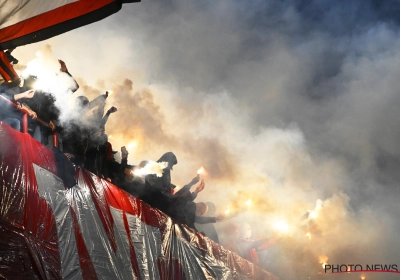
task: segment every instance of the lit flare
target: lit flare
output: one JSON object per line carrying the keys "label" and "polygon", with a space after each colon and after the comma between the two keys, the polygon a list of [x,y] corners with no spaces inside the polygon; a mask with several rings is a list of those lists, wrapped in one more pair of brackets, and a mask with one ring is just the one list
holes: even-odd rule
{"label": "lit flare", "polygon": [[204,167],[201,167],[197,170],[197,174],[200,175],[204,173],[205,171]]}
{"label": "lit flare", "polygon": [[126,146],[130,149],[133,148],[135,148],[137,147],[137,143],[135,142],[131,142],[131,143]]}
{"label": "lit flare", "polygon": [[285,221],[281,220],[276,222],[275,222],[273,226],[274,226],[275,229],[279,231],[284,233],[288,232],[289,228],[289,226]]}

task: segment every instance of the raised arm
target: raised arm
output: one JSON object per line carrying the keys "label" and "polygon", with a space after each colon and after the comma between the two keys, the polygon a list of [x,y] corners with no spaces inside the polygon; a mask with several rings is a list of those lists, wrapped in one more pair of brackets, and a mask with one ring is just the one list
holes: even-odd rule
{"label": "raised arm", "polygon": [[113,106],[112,106],[106,113],[102,119],[101,123],[101,127],[102,127],[106,124],[111,113],[113,113],[117,112],[117,108]]}
{"label": "raised arm", "polygon": [[74,92],[78,90],[79,89],[79,85],[74,78],[69,72],[65,63],[65,62],[59,59],[58,62],[59,60],[60,66],[60,71],[65,73],[71,77],[74,81],[75,82],[75,86],[72,88],[71,89],[72,92]]}
{"label": "raised arm", "polygon": [[34,90],[28,90],[24,92],[19,94],[15,94],[14,96],[14,100],[16,101],[23,98],[32,98],[34,96],[35,92]]}

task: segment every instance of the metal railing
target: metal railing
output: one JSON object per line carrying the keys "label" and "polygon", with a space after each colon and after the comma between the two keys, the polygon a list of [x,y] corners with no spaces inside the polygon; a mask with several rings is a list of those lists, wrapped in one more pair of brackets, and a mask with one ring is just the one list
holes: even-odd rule
{"label": "metal railing", "polygon": [[[0,96],[1,100],[5,101],[6,102],[22,113],[22,132],[24,133],[28,133],[28,111],[24,108],[23,107],[16,104],[5,97],[1,95]],[[53,130],[53,145],[58,148],[58,134],[49,123],[37,117],[37,118],[33,119],[41,124],[39,125],[45,126]]]}

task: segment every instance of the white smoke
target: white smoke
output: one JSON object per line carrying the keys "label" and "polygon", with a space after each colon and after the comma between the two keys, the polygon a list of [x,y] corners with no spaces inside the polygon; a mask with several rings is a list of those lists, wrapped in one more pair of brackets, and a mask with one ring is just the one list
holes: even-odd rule
{"label": "white smoke", "polygon": [[26,64],[26,68],[22,71],[22,77],[26,78],[31,75],[36,77],[37,79],[34,85],[34,89],[42,91],[46,94],[51,94],[54,98],[55,102],[55,106],[59,109],[60,113],[59,117],[62,124],[64,124],[76,118],[80,118],[77,105],[72,95],[73,94],[72,89],[76,88],[76,83],[74,79],[65,72],[60,71],[60,64],[58,60],[53,57],[51,47],[47,45],[43,48],[36,52],[36,56]]}
{"label": "white smoke", "polygon": [[[219,213],[231,205],[240,207],[248,198],[253,200],[251,208],[232,221],[236,223],[246,220],[260,236],[277,234],[273,227],[275,219],[285,221],[291,230],[267,251],[260,253],[263,267],[284,279],[316,278],[323,269],[319,257],[324,255],[329,263],[392,262],[398,258],[398,238],[400,209],[398,205],[399,157],[398,140],[400,136],[398,81],[400,70],[400,42],[396,23],[387,24],[362,17],[373,13],[363,1],[354,1],[357,13],[331,0],[324,3],[292,4],[297,1],[255,1],[250,4],[226,0],[206,2],[174,0],[172,5],[164,1],[150,1],[125,6],[120,13],[103,21],[49,40],[58,56],[64,59],[81,85],[80,93],[92,98],[101,91],[112,88],[115,93],[106,101],[119,108],[105,129],[113,135],[113,146],[123,146],[135,140],[138,146],[130,151],[130,161],[135,162],[150,158],[157,159],[166,151],[173,150],[179,160],[171,175],[175,185],[183,185],[201,165],[207,170],[205,190],[199,194],[198,201],[215,201]],[[22,60],[44,44],[37,44],[15,50],[15,56]],[[320,24],[313,22],[320,17],[307,14],[313,8],[326,15]],[[316,214],[303,225],[301,218],[307,210]],[[215,225],[222,233],[224,223]],[[387,274],[379,279],[390,279]]]}
{"label": "white smoke", "polygon": [[156,175],[158,177],[162,177],[163,171],[167,166],[168,168],[168,162],[158,162],[150,161],[142,168],[138,169],[133,172],[135,176],[138,176],[143,177],[147,175],[152,174]]}

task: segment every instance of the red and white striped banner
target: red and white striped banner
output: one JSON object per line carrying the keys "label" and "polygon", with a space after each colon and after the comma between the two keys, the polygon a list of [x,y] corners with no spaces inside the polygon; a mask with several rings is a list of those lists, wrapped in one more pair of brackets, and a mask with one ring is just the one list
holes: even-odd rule
{"label": "red and white striped banner", "polygon": [[53,152],[33,139],[27,134],[23,134],[0,122],[0,238],[0,278],[5,279],[189,279],[277,279],[276,277],[185,226],[175,223],[171,218],[104,180],[83,169],[77,171],[78,185],[66,191],[62,180],[55,175],[57,171]]}

